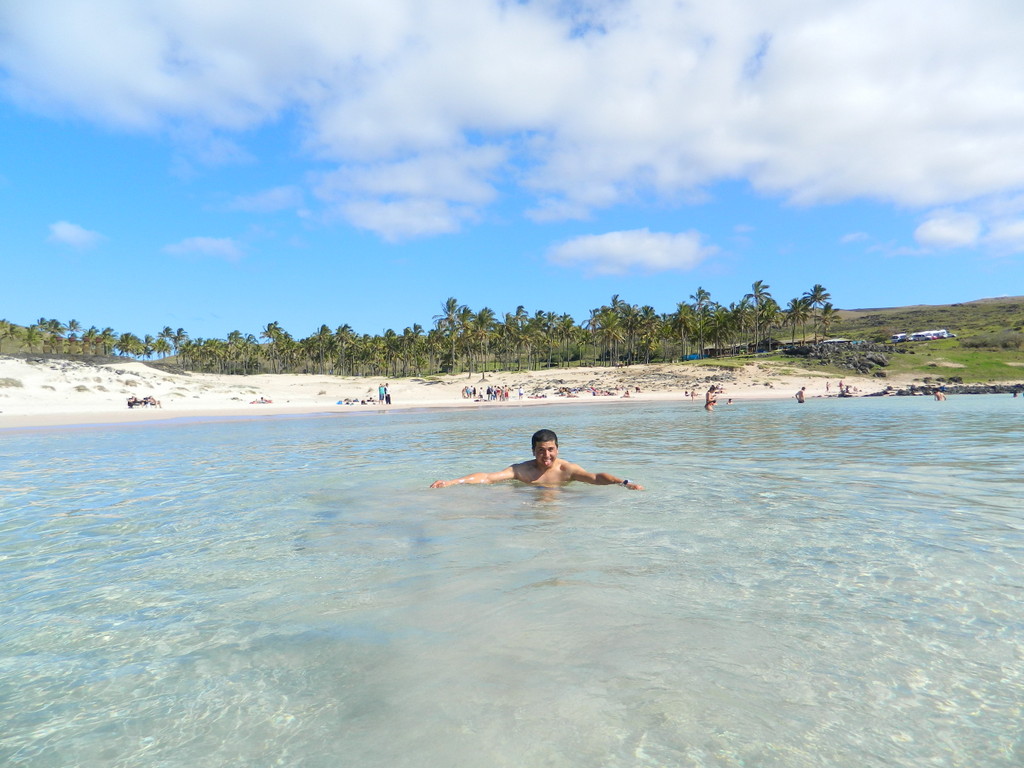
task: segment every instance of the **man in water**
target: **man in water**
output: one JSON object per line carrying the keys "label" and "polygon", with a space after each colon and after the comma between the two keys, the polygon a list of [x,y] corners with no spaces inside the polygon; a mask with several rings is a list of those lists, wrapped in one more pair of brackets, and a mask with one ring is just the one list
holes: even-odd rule
{"label": "man in water", "polygon": [[802,387],[795,395],[797,402],[801,404],[805,402],[805,393],[806,387]]}
{"label": "man in water", "polygon": [[534,459],[516,464],[498,472],[486,473],[475,473],[449,481],[439,480],[432,483],[431,488],[441,488],[456,484],[489,484],[513,479],[528,484],[547,486],[577,481],[595,485],[621,485],[632,490],[643,490],[642,486],[627,479],[620,479],[608,473],[590,473],[579,466],[558,457],[558,438],[552,430],[543,429],[534,434],[531,441]]}

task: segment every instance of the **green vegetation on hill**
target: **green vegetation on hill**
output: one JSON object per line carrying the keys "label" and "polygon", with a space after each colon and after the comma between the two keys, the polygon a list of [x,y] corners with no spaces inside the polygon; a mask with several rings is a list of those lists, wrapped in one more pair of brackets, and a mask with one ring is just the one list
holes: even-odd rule
{"label": "green vegetation on hill", "polygon": [[938,329],[947,329],[962,339],[981,334],[1024,330],[1024,296],[987,299],[950,305],[918,306],[878,309],[839,310],[837,319],[831,328],[835,335],[875,341],[887,341],[892,334]]}
{"label": "green vegetation on hill", "polygon": [[[889,364],[876,370],[886,376],[907,376],[919,380],[947,381],[956,380],[973,383],[989,383],[1016,382],[1024,380],[1024,353],[1017,351],[1010,352],[999,349],[966,347],[958,338],[920,342],[909,342],[893,346],[897,351],[886,354]],[[782,352],[768,358],[770,365],[799,367],[832,377],[850,376],[851,371],[843,367],[810,361],[806,358],[787,356]]]}

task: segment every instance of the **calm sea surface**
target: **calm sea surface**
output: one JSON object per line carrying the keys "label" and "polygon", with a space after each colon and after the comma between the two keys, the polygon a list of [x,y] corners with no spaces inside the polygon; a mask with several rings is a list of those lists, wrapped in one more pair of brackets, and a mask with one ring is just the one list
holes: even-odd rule
{"label": "calm sea surface", "polygon": [[[1020,767],[1024,762],[1024,401],[1006,396],[963,396],[943,403],[917,398],[742,403],[705,413],[699,405],[627,403],[430,413],[357,413],[340,416],[0,433],[0,764],[7,766],[222,766],[510,768],[628,766]],[[529,458],[529,435],[542,426],[559,432],[562,457],[641,482],[647,492],[577,484],[548,490],[509,484],[429,490],[428,483]]]}

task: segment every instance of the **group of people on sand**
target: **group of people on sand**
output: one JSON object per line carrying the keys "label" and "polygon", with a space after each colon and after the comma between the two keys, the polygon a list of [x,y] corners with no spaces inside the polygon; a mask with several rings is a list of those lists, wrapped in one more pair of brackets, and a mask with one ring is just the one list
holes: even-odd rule
{"label": "group of people on sand", "polygon": [[[468,385],[462,388],[462,397],[465,399],[470,399],[476,402],[502,402],[509,401],[512,397],[512,390],[508,385],[495,386],[489,385],[485,388],[481,388],[478,390],[476,386]],[[521,401],[523,397],[523,389],[521,385],[518,390],[518,397]]]}
{"label": "group of people on sand", "polygon": [[385,382],[378,386],[378,403],[382,405],[391,405],[391,394],[389,384]]}
{"label": "group of people on sand", "polygon": [[133,395],[127,399],[127,405],[129,409],[140,407],[155,407],[162,408],[161,402],[151,395],[145,397],[141,399]]}

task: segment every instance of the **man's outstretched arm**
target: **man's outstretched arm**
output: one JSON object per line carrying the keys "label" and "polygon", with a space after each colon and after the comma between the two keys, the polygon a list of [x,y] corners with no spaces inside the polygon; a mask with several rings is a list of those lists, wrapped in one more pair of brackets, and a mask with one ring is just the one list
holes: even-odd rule
{"label": "man's outstretched arm", "polygon": [[438,480],[431,484],[430,488],[442,488],[457,484],[487,484],[499,482],[506,480],[514,479],[515,475],[512,466],[498,472],[488,473],[475,473],[459,478],[451,480]]}
{"label": "man's outstretched arm", "polygon": [[595,485],[622,485],[631,490],[643,490],[642,486],[627,479],[621,479],[609,473],[591,473],[583,469],[577,465],[572,465],[570,477],[573,480]]}

